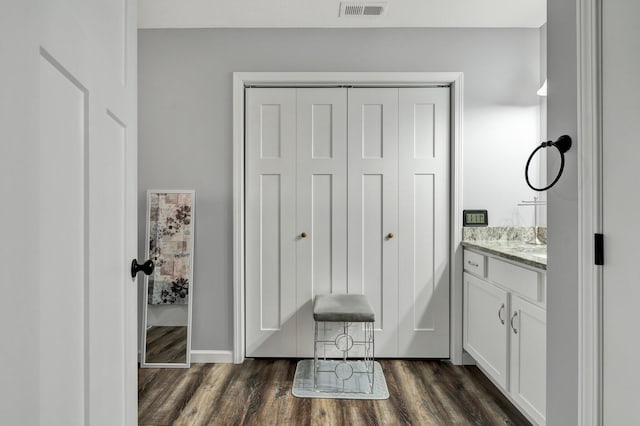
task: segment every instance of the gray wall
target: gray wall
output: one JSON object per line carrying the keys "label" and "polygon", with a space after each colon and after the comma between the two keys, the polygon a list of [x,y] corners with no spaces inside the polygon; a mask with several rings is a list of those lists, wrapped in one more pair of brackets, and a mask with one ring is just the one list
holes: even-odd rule
{"label": "gray wall", "polygon": [[[547,313],[547,424],[551,426],[558,425],[578,425],[577,409],[578,373],[577,368],[578,354],[578,187],[576,159],[579,143],[576,139],[577,129],[577,97],[576,78],[577,74],[576,35],[576,2],[572,0],[548,1],[547,45],[548,101],[548,137],[552,140],[565,133],[573,137],[574,145],[566,155],[565,171],[560,181],[548,194],[548,256],[547,279],[548,296]],[[548,172],[555,175],[557,169],[550,155]]]}
{"label": "gray wall", "polygon": [[139,174],[140,250],[144,251],[145,191],[150,188],[192,189],[196,190],[193,333],[193,349],[230,350],[232,344],[232,71],[464,71],[464,208],[489,208],[492,225],[530,225],[533,220],[533,209],[515,207],[518,202],[533,195],[523,182],[523,166],[539,135],[539,100],[535,93],[540,83],[540,32],[536,29],[342,29],[320,30],[209,29],[205,30],[142,30],[139,34]]}

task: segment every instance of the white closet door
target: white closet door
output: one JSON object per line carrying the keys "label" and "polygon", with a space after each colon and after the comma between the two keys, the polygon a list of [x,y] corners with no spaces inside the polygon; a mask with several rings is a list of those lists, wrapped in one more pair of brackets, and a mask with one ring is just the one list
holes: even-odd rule
{"label": "white closet door", "polygon": [[302,357],[313,357],[313,328],[312,301],[315,294],[343,293],[347,291],[347,113],[347,89],[333,88],[297,89],[297,300],[297,356]]}
{"label": "white closet door", "polygon": [[399,256],[399,355],[405,357],[422,357],[449,358],[449,228],[450,217],[449,190],[449,139],[450,141],[449,88],[400,88],[399,93],[399,224],[398,232]]}
{"label": "white closet door", "polygon": [[398,89],[376,88],[349,89],[348,100],[348,156],[348,233],[349,237],[348,258],[349,265],[348,292],[366,294],[373,307],[376,315],[375,356],[380,357],[398,357],[398,236],[398,199]]}
{"label": "white closet door", "polygon": [[296,244],[298,237],[295,224],[296,116],[296,89],[254,89],[246,89],[246,272],[246,356],[251,357],[296,357]]}

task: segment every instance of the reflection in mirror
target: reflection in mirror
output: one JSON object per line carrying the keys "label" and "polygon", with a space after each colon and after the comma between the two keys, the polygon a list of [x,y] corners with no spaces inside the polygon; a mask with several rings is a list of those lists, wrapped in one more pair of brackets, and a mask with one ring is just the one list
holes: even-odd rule
{"label": "reflection in mirror", "polygon": [[145,279],[146,287],[144,306],[143,352],[142,367],[190,367],[190,339],[193,262],[193,217],[195,198],[195,191],[151,190],[147,192],[147,235],[146,254],[155,264],[155,271]]}
{"label": "reflection in mirror", "polygon": [[186,363],[187,330],[188,326],[152,326],[147,330],[146,337],[146,363]]}

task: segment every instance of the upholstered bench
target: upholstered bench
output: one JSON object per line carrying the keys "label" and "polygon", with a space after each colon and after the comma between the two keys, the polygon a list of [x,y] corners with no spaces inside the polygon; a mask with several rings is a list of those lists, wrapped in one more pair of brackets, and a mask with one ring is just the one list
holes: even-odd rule
{"label": "upholstered bench", "polygon": [[316,296],[313,305],[313,315],[315,324],[314,341],[314,390],[318,392],[363,393],[372,393],[374,382],[374,328],[375,314],[365,295],[357,294],[329,294]]}

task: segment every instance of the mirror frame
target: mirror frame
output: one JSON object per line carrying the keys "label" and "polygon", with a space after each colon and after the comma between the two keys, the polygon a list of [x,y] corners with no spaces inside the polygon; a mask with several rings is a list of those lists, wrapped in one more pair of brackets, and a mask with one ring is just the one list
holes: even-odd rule
{"label": "mirror frame", "polygon": [[151,259],[150,248],[150,207],[151,209],[150,197],[154,194],[160,193],[165,194],[192,194],[191,213],[191,220],[192,236],[189,247],[191,254],[189,265],[189,277],[187,323],[186,363],[173,363],[169,362],[161,363],[152,363],[146,362],[147,329],[148,311],[149,276],[144,275],[143,294],[143,310],[141,330],[142,340],[140,368],[190,368],[191,360],[191,342],[193,291],[193,274],[195,229],[195,190],[157,190],[147,190],[146,203],[146,222],[145,245],[145,259]]}

